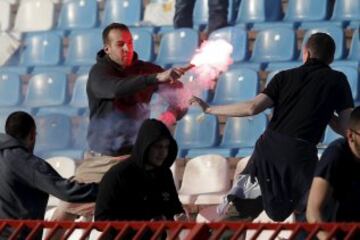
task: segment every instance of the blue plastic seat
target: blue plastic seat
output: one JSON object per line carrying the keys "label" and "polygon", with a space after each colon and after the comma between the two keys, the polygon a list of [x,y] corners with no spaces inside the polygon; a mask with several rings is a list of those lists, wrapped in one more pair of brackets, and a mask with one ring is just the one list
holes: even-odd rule
{"label": "blue plastic seat", "polygon": [[96,61],[96,56],[97,52],[103,48],[102,37],[101,39],[102,33],[101,29],[91,29],[87,30],[81,30],[73,31],[69,36],[69,45],[65,63],[66,65],[75,66],[86,66],[93,65]]}
{"label": "blue plastic seat", "polygon": [[52,32],[43,32],[45,33],[28,34],[25,38],[23,47],[20,52],[20,65],[27,66],[55,66],[61,63],[62,55],[62,39],[58,33]]}
{"label": "blue plastic seat", "polygon": [[209,153],[214,154],[218,154],[227,157],[236,157],[234,156],[243,157],[249,155],[253,152],[253,149],[257,140],[260,136],[265,130],[267,125],[267,118],[265,114],[262,113],[255,116],[249,117],[232,117],[228,118],[225,125],[223,137],[221,142],[219,146],[210,148],[196,149],[190,149],[187,156],[189,157],[193,157]]}
{"label": "blue plastic seat", "polygon": [[104,13],[104,18],[103,16],[102,26],[105,26],[111,23],[116,22],[122,23],[127,25],[130,26],[134,26],[138,25],[141,20],[142,16],[142,0],[108,0],[105,2]]}
{"label": "blue plastic seat", "polygon": [[336,67],[333,67],[333,69],[339,71],[343,72],[346,76],[350,86],[352,94],[354,100],[357,100],[358,98],[358,89],[359,85],[358,84],[358,80],[359,74],[356,68],[344,66],[340,66]]}
{"label": "blue plastic seat", "polygon": [[182,28],[166,33],[163,35],[160,43],[158,55],[156,59],[156,63],[161,64],[159,65],[165,66],[178,63],[189,63],[197,48],[199,43],[199,39],[198,32],[192,29],[186,28]]}
{"label": "blue plastic seat", "polygon": [[328,145],[335,140],[339,138],[344,137],[340,135],[333,130],[332,130],[330,126],[327,126],[325,131],[323,140],[322,140],[320,148],[326,148],[327,146]]}
{"label": "blue plastic seat", "polygon": [[295,34],[293,30],[288,28],[276,28],[272,29],[264,30],[258,33],[254,44],[253,51],[250,61],[255,62],[266,64],[270,62],[282,62],[291,61],[295,59],[297,49],[296,44],[296,39]]}
{"label": "blue plastic seat", "polygon": [[52,106],[57,106],[65,104],[68,98],[67,89],[67,79],[65,74],[57,73],[51,73],[47,74],[42,74],[34,75],[29,81],[28,87],[25,95],[24,106],[34,108]]}
{"label": "blue plastic seat", "polygon": [[318,21],[322,21],[328,18],[329,16],[329,5],[328,0],[315,0],[317,1],[309,0],[289,0],[288,2],[288,6],[284,17],[284,21],[299,22]]}
{"label": "blue plastic seat", "polygon": [[7,115],[0,115],[0,133],[5,133],[5,126],[7,118]]}
{"label": "blue plastic seat", "polygon": [[283,16],[282,9],[281,0],[241,0],[237,17],[236,22],[239,23],[244,23],[251,27],[255,23],[259,23],[272,22],[281,20]]}
{"label": "blue plastic seat", "polygon": [[139,59],[146,61],[152,61],[154,58],[154,47],[152,34],[148,31],[140,28],[131,28],[130,30],[133,38],[134,46],[134,50],[137,52]]}
{"label": "blue plastic seat", "polygon": [[337,22],[344,22],[346,26],[349,23],[355,22],[359,22],[360,20],[360,1],[358,0],[336,0],[334,6],[333,14],[332,15],[331,20]]}
{"label": "blue plastic seat", "polygon": [[226,72],[221,75],[217,82],[214,98],[212,104],[217,105],[221,105],[233,103],[252,99],[257,95],[259,86],[259,80],[257,72],[251,69],[243,68],[233,69]]}
{"label": "blue plastic seat", "polygon": [[14,73],[0,73],[0,107],[8,107],[15,106],[20,104],[22,100],[22,85],[21,80],[18,74]]}
{"label": "blue plastic seat", "polygon": [[70,118],[64,115],[58,114],[52,114],[50,115],[46,115],[38,117],[35,119],[37,127],[37,141],[35,147],[35,153],[41,157],[46,158],[53,156],[51,152],[62,150],[69,148],[71,140],[71,122]]}
{"label": "blue plastic seat", "polygon": [[353,61],[360,62],[360,31],[358,28],[357,30],[353,32],[352,40],[351,43],[349,53],[347,60]]}
{"label": "blue plastic seat", "polygon": [[238,26],[233,26],[235,27],[227,27],[219,29],[211,33],[209,37],[209,40],[223,39],[230,43],[233,47],[233,51],[232,56],[231,56],[234,62],[244,61],[248,56],[248,48],[247,31],[242,28]]}
{"label": "blue plastic seat", "polygon": [[57,28],[63,30],[69,30],[89,28],[93,28],[97,26],[98,22],[98,12],[99,14],[97,2],[96,0],[67,0],[62,3]]}
{"label": "blue plastic seat", "polygon": [[219,140],[219,126],[218,121],[216,116],[204,114],[196,109],[190,109],[187,115],[182,118],[177,124],[175,132],[175,138],[178,144],[180,149],[179,153],[180,157],[185,157],[188,149],[212,147],[218,144]]}

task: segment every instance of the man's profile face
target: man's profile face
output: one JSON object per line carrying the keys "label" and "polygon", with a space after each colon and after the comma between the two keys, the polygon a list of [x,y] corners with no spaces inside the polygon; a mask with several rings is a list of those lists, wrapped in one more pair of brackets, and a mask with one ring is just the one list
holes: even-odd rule
{"label": "man's profile face", "polygon": [[154,167],[161,167],[168,156],[169,149],[170,145],[170,140],[165,138],[160,140],[159,140],[152,144],[149,149],[148,154],[147,160],[150,165]]}
{"label": "man's profile face", "polygon": [[124,67],[127,67],[131,65],[134,53],[132,36],[130,32],[117,29],[113,29],[109,32],[108,36],[108,40],[104,47],[104,50],[111,60]]}

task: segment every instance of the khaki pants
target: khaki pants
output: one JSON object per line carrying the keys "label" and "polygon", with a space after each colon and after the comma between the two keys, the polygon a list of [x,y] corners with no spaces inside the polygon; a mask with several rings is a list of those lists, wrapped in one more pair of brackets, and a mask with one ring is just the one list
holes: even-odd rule
{"label": "khaki pants", "polygon": [[[73,179],[79,182],[84,183],[89,183],[94,182],[99,183],[106,172],[113,166],[129,157],[129,155],[125,155],[117,157],[107,156],[93,156],[86,152],[84,161],[76,170],[75,175]],[[86,219],[91,221],[94,213],[95,203],[72,203],[61,201],[58,206],[50,220],[53,221],[71,221],[75,220],[78,216],[82,216],[86,217]]]}

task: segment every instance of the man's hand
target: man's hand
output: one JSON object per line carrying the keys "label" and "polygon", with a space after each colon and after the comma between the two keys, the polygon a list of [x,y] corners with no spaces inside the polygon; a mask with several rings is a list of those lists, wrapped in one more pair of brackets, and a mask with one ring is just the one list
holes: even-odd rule
{"label": "man's hand", "polygon": [[158,83],[169,83],[171,84],[177,82],[179,79],[186,71],[184,68],[171,68],[163,72],[157,74],[156,77],[158,81]]}
{"label": "man's hand", "polygon": [[196,103],[197,104],[201,107],[203,112],[206,113],[207,113],[208,109],[209,111],[210,106],[203,100],[202,99],[195,96],[193,96],[190,100],[190,104]]}

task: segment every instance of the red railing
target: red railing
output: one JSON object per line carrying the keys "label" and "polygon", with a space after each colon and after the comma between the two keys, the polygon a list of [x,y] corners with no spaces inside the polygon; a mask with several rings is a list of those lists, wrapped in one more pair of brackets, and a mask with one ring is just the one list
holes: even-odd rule
{"label": "red railing", "polygon": [[60,239],[78,239],[82,240],[91,239],[103,239],[110,234],[112,239],[158,239],[165,234],[167,240],[184,239],[189,240],[220,239],[226,236],[226,239],[285,239],[281,235],[285,233],[287,239],[294,239],[301,235],[305,239],[312,239],[321,230],[325,231],[329,233],[329,240],[340,232],[343,234],[341,239],[355,239],[356,232],[360,230],[360,223],[347,223],[311,224],[299,223],[287,224],[235,222],[204,223],[186,222],[54,222],[32,221],[18,221],[10,220],[8,221],[0,221],[0,238],[7,228],[9,234],[8,239],[16,239],[20,236],[27,239],[34,239],[36,235],[41,233],[41,231],[46,230],[46,236],[42,239],[54,239],[54,236],[61,232]]}

